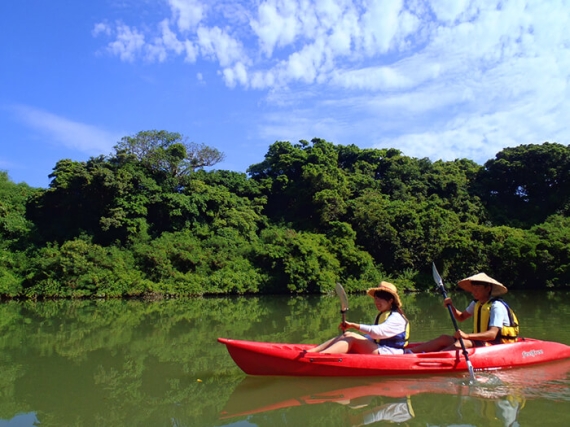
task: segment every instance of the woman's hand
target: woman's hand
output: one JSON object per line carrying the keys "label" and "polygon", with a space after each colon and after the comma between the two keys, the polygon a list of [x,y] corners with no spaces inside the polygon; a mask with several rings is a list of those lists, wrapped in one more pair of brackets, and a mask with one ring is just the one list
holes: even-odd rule
{"label": "woman's hand", "polygon": [[354,329],[358,330],[359,328],[359,324],[346,321],[345,322],[340,324],[339,327],[341,329],[344,331],[345,331],[348,329]]}

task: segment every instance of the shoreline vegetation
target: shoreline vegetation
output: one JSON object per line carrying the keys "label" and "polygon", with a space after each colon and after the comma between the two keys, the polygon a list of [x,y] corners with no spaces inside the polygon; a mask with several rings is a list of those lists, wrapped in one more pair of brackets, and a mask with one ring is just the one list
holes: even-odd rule
{"label": "shoreline vegetation", "polygon": [[336,281],[342,283],[347,292],[361,292],[384,279],[396,284],[404,293],[432,290],[431,263],[436,263],[445,283],[455,284],[461,278],[483,271],[504,283],[510,290],[570,289],[570,147],[557,143],[530,144],[504,149],[482,166],[470,160],[434,161],[409,157],[395,149],[361,149],[354,145],[338,145],[319,138],[294,144],[280,140],[270,146],[264,160],[241,173],[213,168],[225,155],[212,147],[188,142],[179,133],[151,130],[120,139],[111,155],[94,157],[82,162],[65,159],[56,162],[47,190],[11,181],[7,171],[0,171],[0,299],[115,298],[139,298],[154,299],[232,294],[321,294],[333,292]]}

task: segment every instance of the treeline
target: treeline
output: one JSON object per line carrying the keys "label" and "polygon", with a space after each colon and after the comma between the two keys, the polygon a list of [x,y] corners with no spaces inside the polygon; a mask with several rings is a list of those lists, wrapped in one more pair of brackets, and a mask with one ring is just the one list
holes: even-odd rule
{"label": "treeline", "polygon": [[431,261],[435,262],[445,281],[453,282],[482,270],[514,289],[558,288],[570,286],[570,147],[556,143],[532,144],[505,149],[481,166],[470,160],[438,161],[408,157],[397,149],[361,149],[354,145],[336,145],[319,138],[294,144],[280,141],[271,145],[263,161],[250,167],[247,174],[223,170],[204,170],[223,159],[223,154],[207,146],[187,143],[181,135],[164,131],[145,131],[119,141],[112,155],[92,158],[85,162],[61,160],[54,167],[49,188],[39,189],[11,182],[6,172],[0,172],[0,296],[9,298],[171,296],[240,293],[325,293],[340,281],[348,291],[360,291],[381,280],[390,280],[411,291],[432,288]]}

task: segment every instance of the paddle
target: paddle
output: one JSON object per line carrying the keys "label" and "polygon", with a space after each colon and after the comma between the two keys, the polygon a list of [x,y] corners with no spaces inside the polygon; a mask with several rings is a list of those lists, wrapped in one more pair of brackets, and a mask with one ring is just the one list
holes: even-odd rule
{"label": "paddle", "polygon": [[[432,272],[434,280],[438,286],[445,300],[447,298],[447,294],[442,280],[436,268],[435,263],[432,263]],[[459,336],[459,341],[461,345],[463,355],[464,355],[468,368],[472,381],[475,381],[474,369],[469,359],[467,350],[464,343],[462,338]],[[453,314],[452,307],[449,305],[447,305],[448,310],[455,329],[457,331],[459,330],[456,319]]]}
{"label": "paddle", "polygon": [[336,283],[335,291],[339,297],[341,304],[342,323],[344,327],[346,321],[346,313],[349,309],[348,300],[347,296],[341,284],[340,283]]}
{"label": "paddle", "polygon": [[[346,323],[346,313],[349,309],[347,296],[341,284],[336,282],[335,291],[340,299],[341,304],[342,324],[342,330],[339,336],[317,346],[316,346],[309,350],[310,353],[319,352],[324,349],[328,347],[332,342],[341,338],[344,332],[344,328]],[[306,354],[307,350],[303,350],[306,352],[301,354]]]}

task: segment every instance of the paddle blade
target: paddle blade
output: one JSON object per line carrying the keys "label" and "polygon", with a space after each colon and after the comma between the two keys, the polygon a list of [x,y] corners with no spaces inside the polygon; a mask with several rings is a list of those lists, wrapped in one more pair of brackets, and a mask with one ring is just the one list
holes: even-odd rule
{"label": "paddle blade", "polygon": [[438,287],[444,298],[447,298],[447,294],[442,279],[437,270],[435,263],[432,263],[432,272],[434,280]]}
{"label": "paddle blade", "polygon": [[434,263],[432,263],[432,272],[433,278],[438,287],[443,287],[443,283],[441,278]]}
{"label": "paddle blade", "polygon": [[341,302],[341,312],[343,313],[347,311],[348,311],[349,307],[348,302],[348,298],[341,284],[340,283],[336,283],[336,285],[335,290]]}

